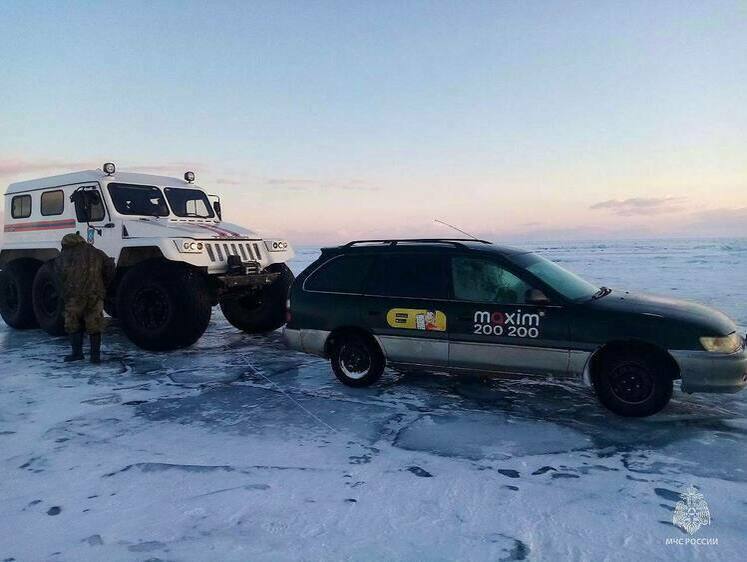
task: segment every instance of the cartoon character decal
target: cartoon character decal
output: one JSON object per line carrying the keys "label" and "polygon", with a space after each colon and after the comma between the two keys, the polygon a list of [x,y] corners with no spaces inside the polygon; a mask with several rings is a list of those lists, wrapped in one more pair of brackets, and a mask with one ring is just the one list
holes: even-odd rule
{"label": "cartoon character decal", "polygon": [[446,331],[447,321],[446,315],[442,312],[437,310],[413,309],[395,308],[389,310],[387,314],[387,322],[390,327],[395,328],[425,331]]}

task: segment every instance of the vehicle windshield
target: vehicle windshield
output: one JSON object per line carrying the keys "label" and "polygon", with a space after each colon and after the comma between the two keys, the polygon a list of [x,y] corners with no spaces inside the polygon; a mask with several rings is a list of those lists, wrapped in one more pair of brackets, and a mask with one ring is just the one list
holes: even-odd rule
{"label": "vehicle windshield", "polygon": [[164,190],[170,206],[174,214],[180,217],[213,218],[215,215],[207,195],[202,191],[198,189],[191,189],[166,187]]}
{"label": "vehicle windshield", "polygon": [[565,269],[559,265],[541,256],[531,253],[511,256],[512,261],[537,277],[567,299],[577,301],[590,299],[596,295],[600,289],[577,275]]}
{"label": "vehicle windshield", "polygon": [[111,183],[108,186],[109,193],[115,208],[121,214],[127,215],[166,216],[170,215],[168,207],[160,189],[155,186],[133,184]]}

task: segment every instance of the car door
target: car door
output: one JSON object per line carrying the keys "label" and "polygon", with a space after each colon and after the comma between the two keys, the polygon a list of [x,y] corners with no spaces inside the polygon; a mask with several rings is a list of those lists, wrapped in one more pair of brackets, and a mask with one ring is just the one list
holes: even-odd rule
{"label": "car door", "polygon": [[103,251],[110,256],[117,256],[119,247],[121,243],[121,232],[117,231],[107,211],[105,203],[98,185],[85,185],[77,188],[70,198],[74,202],[78,232],[90,243]]}
{"label": "car door", "polygon": [[446,367],[448,363],[448,341],[446,316],[444,309],[448,295],[448,263],[446,257],[435,252],[405,251],[379,255],[375,263],[362,302],[363,323],[376,335],[382,346],[388,361],[398,363]]}
{"label": "car door", "polygon": [[449,365],[454,368],[533,374],[563,374],[567,372],[569,353],[569,325],[566,308],[559,302],[547,302],[540,304],[528,302],[533,286],[521,277],[520,273],[495,258],[470,255],[454,255],[450,261],[450,268],[453,297],[448,307]]}

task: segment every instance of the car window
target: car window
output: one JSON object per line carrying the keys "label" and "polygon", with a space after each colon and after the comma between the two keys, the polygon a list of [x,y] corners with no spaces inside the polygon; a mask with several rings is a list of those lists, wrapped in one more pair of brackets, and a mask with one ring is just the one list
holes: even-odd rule
{"label": "car window", "polygon": [[435,254],[415,253],[411,254],[398,254],[380,255],[374,267],[365,294],[397,297],[434,298],[444,299],[448,298],[448,282],[446,257]]}
{"label": "car window", "polygon": [[539,255],[531,253],[517,255],[512,257],[512,261],[541,280],[563,296],[571,300],[587,300],[600,290],[599,288],[557,264]]}
{"label": "car window", "polygon": [[145,185],[114,183],[110,183],[108,189],[114,205],[117,211],[122,214],[127,215],[169,216],[169,209],[159,187]]}
{"label": "car window", "polygon": [[64,192],[60,190],[43,192],[41,196],[41,205],[40,209],[43,216],[59,215],[63,213],[64,207]]}
{"label": "car window", "polygon": [[26,218],[31,215],[31,196],[27,194],[25,195],[13,196],[11,203],[11,215],[13,219]]}
{"label": "car window", "polygon": [[454,295],[457,300],[506,304],[524,304],[526,292],[532,287],[512,273],[493,261],[478,258],[466,257],[453,257],[452,262],[452,279]]}
{"label": "car window", "polygon": [[197,189],[173,188],[165,187],[164,191],[172,210],[175,215],[182,217],[213,218],[215,215],[206,194],[202,191]]}
{"label": "car window", "polygon": [[105,216],[105,207],[99,191],[95,189],[80,189],[74,193],[72,197],[75,207],[77,221],[81,223],[94,222],[104,220]]}
{"label": "car window", "polygon": [[374,256],[348,255],[333,258],[311,274],[304,284],[304,289],[310,291],[316,291],[359,294],[363,292],[363,285],[374,260]]}

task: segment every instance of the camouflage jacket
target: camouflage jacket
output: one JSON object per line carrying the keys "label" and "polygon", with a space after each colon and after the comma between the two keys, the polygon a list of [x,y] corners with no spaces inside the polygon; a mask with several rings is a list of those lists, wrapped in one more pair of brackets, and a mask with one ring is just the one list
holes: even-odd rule
{"label": "camouflage jacket", "polygon": [[95,297],[103,299],[106,293],[106,289],[113,280],[115,269],[113,260],[100,250],[88,243],[78,233],[72,233],[64,236],[62,240],[62,251],[55,261],[55,269],[60,280],[62,295],[65,301],[87,297]]}

